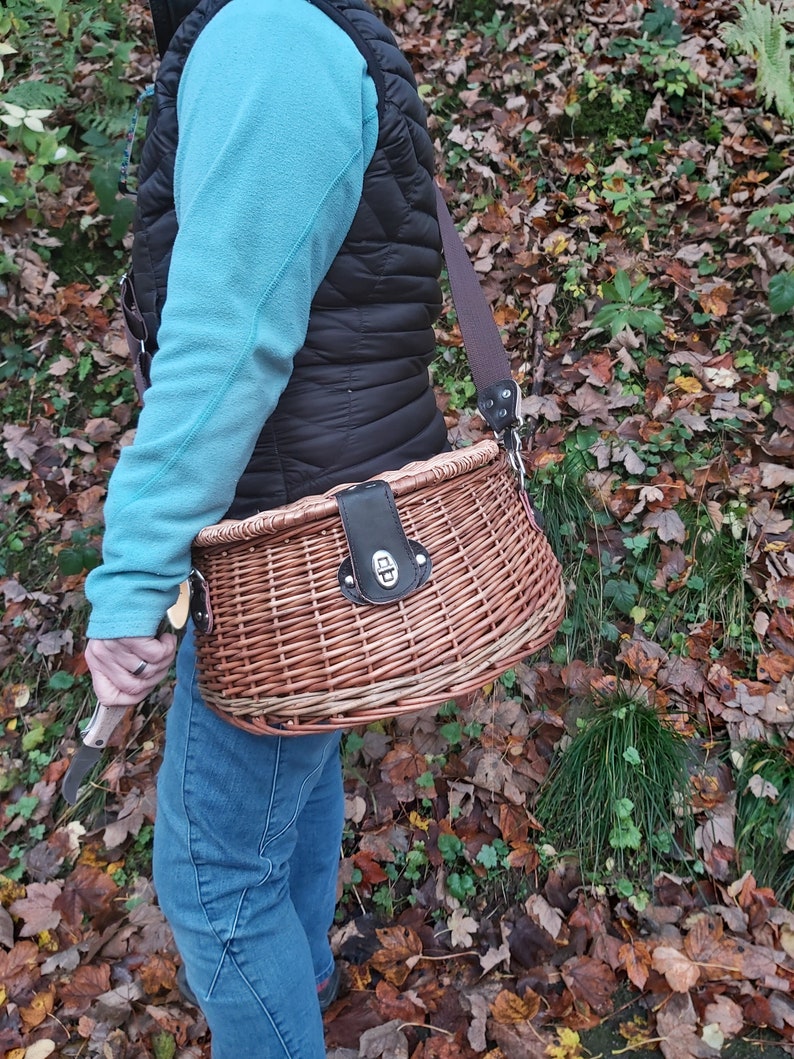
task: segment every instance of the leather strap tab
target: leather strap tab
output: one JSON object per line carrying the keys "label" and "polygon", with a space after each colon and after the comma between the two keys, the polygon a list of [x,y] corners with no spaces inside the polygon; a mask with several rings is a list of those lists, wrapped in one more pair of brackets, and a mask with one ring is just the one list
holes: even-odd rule
{"label": "leather strap tab", "polygon": [[125,337],[132,360],[135,383],[139,398],[143,400],[143,394],[150,384],[150,372],[153,355],[147,348],[149,339],[148,330],[139,308],[131,276],[125,275],[121,282],[120,300]]}
{"label": "leather strap tab", "polygon": [[421,545],[407,539],[402,526],[391,489],[387,483],[377,480],[353,486],[335,494],[351,555],[339,568],[338,577],[341,590],[346,597],[356,603],[382,605],[400,600],[418,589],[428,580],[431,570],[430,556]]}

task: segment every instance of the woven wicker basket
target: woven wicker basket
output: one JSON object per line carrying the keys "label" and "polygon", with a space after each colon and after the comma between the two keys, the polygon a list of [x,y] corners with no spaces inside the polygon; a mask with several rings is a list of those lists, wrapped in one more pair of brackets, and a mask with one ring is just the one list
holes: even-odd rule
{"label": "woven wicker basket", "polygon": [[487,441],[377,476],[390,483],[407,537],[420,541],[433,559],[429,583],[404,600],[383,606],[360,606],[341,595],[336,572],[349,551],[333,493],[316,496],[239,521],[228,521],[202,530],[194,544],[194,564],[208,582],[213,618],[212,631],[197,634],[201,690],[207,704],[237,725],[258,733],[304,733],[351,727],[436,705],[457,695],[476,690],[551,640],[563,616],[564,598],[560,568],[547,541],[521,501],[512,472],[495,442]]}

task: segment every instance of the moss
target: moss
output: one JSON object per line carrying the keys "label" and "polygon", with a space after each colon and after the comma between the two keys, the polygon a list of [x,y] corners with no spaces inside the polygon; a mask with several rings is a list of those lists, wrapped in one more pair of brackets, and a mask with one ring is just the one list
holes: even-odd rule
{"label": "moss", "polygon": [[580,100],[580,111],[574,118],[564,115],[559,122],[559,133],[565,137],[585,136],[610,143],[617,139],[628,140],[648,134],[644,124],[645,115],[654,101],[649,93],[639,90],[632,92],[628,99],[621,105],[615,106],[605,93],[600,93],[592,99],[586,97]]}

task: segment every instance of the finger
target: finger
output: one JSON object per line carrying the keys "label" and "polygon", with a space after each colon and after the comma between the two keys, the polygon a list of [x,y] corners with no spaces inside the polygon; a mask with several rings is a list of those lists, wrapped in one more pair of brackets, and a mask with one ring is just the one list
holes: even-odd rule
{"label": "finger", "polygon": [[135,706],[142,700],[139,693],[131,694],[121,689],[101,671],[92,672],[92,683],[97,700],[104,705],[111,706]]}
{"label": "finger", "polygon": [[86,658],[90,667],[96,665],[104,670],[116,680],[120,687],[128,688],[128,676],[141,677],[146,670],[156,671],[160,680],[165,675],[173,658],[176,640],[173,634],[166,634],[162,641],[152,637],[141,637],[110,640],[90,640],[86,650]]}
{"label": "finger", "polygon": [[176,637],[167,633],[163,642],[147,637],[112,640],[91,640],[87,646],[85,656],[93,677],[95,690],[99,699],[107,705],[133,705],[143,700],[157,684],[167,676],[175,651]]}
{"label": "finger", "polygon": [[172,664],[175,653],[176,643],[176,638],[170,634],[165,642],[157,641],[140,648],[135,658],[135,665],[129,669],[131,676],[143,682],[148,681],[158,682],[166,676]]}

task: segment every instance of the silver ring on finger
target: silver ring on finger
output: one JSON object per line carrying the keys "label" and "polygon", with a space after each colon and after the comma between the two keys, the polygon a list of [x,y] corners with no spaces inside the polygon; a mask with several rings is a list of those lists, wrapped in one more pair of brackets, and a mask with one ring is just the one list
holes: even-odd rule
{"label": "silver ring on finger", "polygon": [[144,660],[141,660],[134,670],[131,673],[132,676],[137,677],[141,675],[148,666],[148,662]]}

